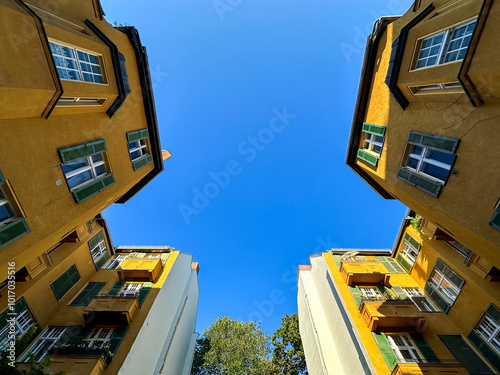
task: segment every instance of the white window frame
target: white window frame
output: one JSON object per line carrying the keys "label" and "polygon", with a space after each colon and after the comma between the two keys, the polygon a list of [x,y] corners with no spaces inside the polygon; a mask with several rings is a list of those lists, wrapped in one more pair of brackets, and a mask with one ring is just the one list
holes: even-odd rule
{"label": "white window frame", "polygon": [[441,311],[435,307],[433,303],[429,300],[419,288],[413,287],[404,287],[402,288],[407,295],[414,303],[420,311],[425,312],[436,312]]}
{"label": "white window frame", "polygon": [[103,344],[109,344],[111,338],[114,331],[114,328],[94,328],[90,333],[85,340],[87,344],[91,347],[95,346],[101,348]]}
{"label": "white window frame", "polygon": [[105,240],[103,239],[91,249],[90,250],[91,255],[94,262],[95,263],[103,254],[107,252],[107,248],[105,242]]}
{"label": "white window frame", "polygon": [[[78,189],[97,179],[109,174],[109,168],[107,164],[106,152],[96,154],[86,157],[74,160],[68,163],[62,165],[63,171],[69,187],[69,178],[76,176],[76,175],[85,173],[89,171],[91,172],[91,178],[73,187],[70,187],[70,192]],[[70,165],[72,164],[81,163],[82,161],[86,163],[86,165],[76,169],[66,172],[64,172],[64,166]],[[100,174],[97,174],[97,168],[103,166],[104,164],[104,173]],[[99,155],[101,160],[95,161],[92,158],[97,155]]]}
{"label": "white window frame", "polygon": [[[454,62],[462,60],[464,58],[458,59],[458,52],[456,59],[444,62],[447,54],[452,53],[457,50],[450,51],[449,48],[452,42],[458,40],[462,41],[467,37],[472,35],[474,29],[469,33],[465,33],[461,36],[452,40],[453,34],[456,30],[462,27],[466,27],[474,23],[478,20],[474,19],[457,25],[444,31],[439,32],[426,37],[420,40],[419,48],[416,55],[415,66],[414,70],[422,69],[435,66]],[[437,56],[436,57],[435,63],[427,65],[427,62],[429,58],[429,55],[425,57],[419,57],[423,49],[430,49],[439,45],[439,50],[437,54],[433,54],[431,57]],[[442,39],[440,43],[429,47],[422,48],[423,44],[428,40],[432,40],[442,35]],[[458,51],[467,49],[470,43],[470,37],[469,42],[465,47],[460,44]],[[418,67],[419,61],[423,61],[425,59],[425,65]]]}
{"label": "white window frame", "polygon": [[[56,67],[61,80],[66,80],[79,81],[87,83],[100,84],[107,84],[104,72],[104,66],[102,56],[72,47],[55,41],[50,40],[49,42]],[[73,78],[64,78],[59,74],[60,70],[71,71],[76,73],[79,79]],[[53,46],[51,45],[57,46],[57,50],[61,51],[63,47],[71,50],[73,55],[74,56],[64,56],[64,55],[53,51]],[[57,59],[68,60],[72,62],[76,67],[76,69],[68,66],[57,65]],[[94,56],[99,62],[98,64],[91,62],[89,56]],[[89,61],[80,60],[79,53],[83,54]],[[90,67],[91,71],[86,71],[81,66],[86,66]],[[100,77],[103,82],[96,82],[94,77]],[[84,74],[90,75],[93,79],[92,81],[88,80]],[[97,67],[100,73],[92,71],[92,67]]]}
{"label": "white window frame", "polygon": [[[421,170],[425,162],[426,163],[431,164],[443,169],[450,170],[453,164],[448,164],[426,157],[428,151],[434,151],[444,153],[443,151],[431,149],[425,146],[408,144],[410,148],[410,152],[407,157],[405,163],[406,168],[431,179],[439,182],[444,185],[446,181],[430,175],[426,173]],[[409,160],[410,158],[414,159],[418,161],[416,168],[409,166]],[[417,147],[423,148],[420,154],[416,154],[412,151]]]}
{"label": "white window frame", "polygon": [[[15,334],[16,338],[18,338],[25,334],[36,322],[33,316],[30,312],[28,308],[23,309],[15,318]],[[7,324],[0,332],[0,338],[3,337],[3,338],[0,342],[0,352],[4,350],[7,346],[7,342],[9,341],[8,334],[10,328],[10,324]]]}
{"label": "white window frame", "polygon": [[56,345],[59,340],[63,335],[67,328],[68,327],[53,326],[55,327],[48,327],[44,332],[40,338],[33,344],[23,356],[20,360],[20,362],[28,362],[30,359],[30,354],[34,354],[37,363],[41,362],[51,348]]}
{"label": "white window frame", "polygon": [[[386,337],[397,358],[399,362],[408,363],[418,363],[425,362],[423,357],[418,350],[411,339],[407,335],[403,334],[395,334],[393,335],[386,335]],[[403,350],[407,351],[410,355],[411,359],[405,358],[401,352]]]}
{"label": "white window frame", "polygon": [[138,296],[143,286],[143,283],[126,283],[121,291],[119,295],[124,296]]}
{"label": "white window frame", "polygon": [[8,196],[2,186],[0,186],[0,207],[5,206],[7,207],[7,211],[10,211],[11,214],[12,215],[2,220],[0,218],[0,226],[2,226],[14,220],[18,217],[17,212],[12,204],[9,199]]}
{"label": "white window frame", "polygon": [[[366,150],[378,155],[382,154],[384,140],[384,136],[364,132],[365,136],[363,144],[363,150]],[[381,137],[382,141],[380,142],[376,140],[377,137]],[[374,147],[380,147],[380,151],[376,151]]]}
{"label": "white window frame", "polygon": [[488,314],[485,314],[478,326],[476,327],[476,331],[493,347],[498,354],[500,354],[500,327],[495,320],[491,318]]}
{"label": "white window frame", "polygon": [[377,299],[381,300],[384,299],[384,298],[381,292],[375,287],[359,287],[360,292],[363,298],[370,299]]}
{"label": "white window frame", "polygon": [[[413,263],[415,263],[418,258],[419,254],[419,250],[412,246],[408,241],[404,240],[403,243],[403,247],[401,251],[402,254],[409,260]],[[411,253],[416,253],[416,256],[415,256]]]}
{"label": "white window frame", "polygon": [[128,255],[126,254],[118,254],[105,265],[104,269],[118,269],[123,261],[126,259],[127,259]]}
{"label": "white window frame", "polygon": [[[128,147],[130,156],[131,157],[131,161],[134,161],[139,159],[149,154],[147,142],[147,138],[144,138],[139,140],[131,142],[128,143]],[[139,151],[139,156],[132,158],[132,153]]]}
{"label": "white window frame", "polygon": [[[458,296],[461,291],[461,289],[457,287],[438,269],[434,268],[434,270],[431,275],[428,281],[436,290],[440,292],[447,302],[452,304],[456,300]],[[447,282],[450,286],[450,288],[446,288],[442,287],[442,283]],[[454,294],[450,294],[450,290],[454,292]]]}

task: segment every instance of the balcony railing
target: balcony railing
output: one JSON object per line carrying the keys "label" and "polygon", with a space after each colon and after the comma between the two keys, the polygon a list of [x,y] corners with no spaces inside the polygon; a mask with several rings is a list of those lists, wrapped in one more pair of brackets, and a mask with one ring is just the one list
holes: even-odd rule
{"label": "balcony railing", "polygon": [[428,361],[423,359],[415,360],[412,362],[404,362],[397,358],[392,363],[391,369],[393,368],[391,375],[419,375],[452,373],[455,375],[468,375],[469,373],[459,362],[453,359],[448,359],[432,360]]}
{"label": "balcony railing", "polygon": [[91,341],[84,339],[74,339],[70,341],[70,342],[58,345],[54,348],[58,356],[78,356],[101,357],[107,365],[110,363],[113,357],[113,354],[110,350],[110,346],[109,341],[103,340],[95,340]]}

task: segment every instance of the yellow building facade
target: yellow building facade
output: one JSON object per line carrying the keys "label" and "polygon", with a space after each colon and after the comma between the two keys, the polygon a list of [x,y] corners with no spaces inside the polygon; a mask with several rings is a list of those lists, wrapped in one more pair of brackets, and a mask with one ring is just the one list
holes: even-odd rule
{"label": "yellow building facade", "polygon": [[382,17],[376,22],[372,33],[368,38],[346,160],[347,165],[384,198],[398,200],[424,217],[441,231],[471,250],[493,266],[500,267],[498,254],[500,250],[500,196],[498,190],[500,179],[498,168],[500,134],[497,124],[500,113],[499,90],[500,86],[499,51],[493,47],[497,42],[497,22],[500,17],[500,6],[496,2],[473,0],[431,1],[419,0],[401,17]]}
{"label": "yellow building facade", "polygon": [[398,374],[496,374],[500,372],[500,291],[495,280],[489,277],[478,256],[431,231],[425,218],[417,222],[405,219],[393,251],[359,250],[334,250],[311,257],[311,266],[299,269],[299,292],[298,296],[300,328],[310,374]]}
{"label": "yellow building facade", "polygon": [[146,50],[142,45],[136,29],[132,27],[113,28],[105,20],[98,0],[56,2],[50,5],[42,1],[0,0],[0,41],[3,51],[0,57],[0,231],[0,274],[7,275],[8,262],[15,262],[17,271],[35,278],[37,269],[49,266],[46,254],[64,243],[79,243],[90,221],[113,202],[124,203],[164,169]]}

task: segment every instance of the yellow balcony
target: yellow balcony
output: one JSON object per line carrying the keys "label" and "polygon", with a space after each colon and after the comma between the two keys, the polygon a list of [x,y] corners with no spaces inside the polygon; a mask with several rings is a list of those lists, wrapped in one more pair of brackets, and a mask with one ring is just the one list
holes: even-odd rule
{"label": "yellow balcony", "polygon": [[133,258],[124,260],[120,266],[119,276],[122,281],[143,281],[156,282],[161,273],[163,266],[161,259],[135,259]]}
{"label": "yellow balcony", "polygon": [[398,363],[390,375],[468,375],[469,373],[464,367],[459,364],[455,362],[456,363],[429,364],[431,363]]}
{"label": "yellow balcony", "polygon": [[84,311],[84,317],[87,322],[95,324],[96,323],[103,323],[111,326],[116,325],[128,325],[132,322],[132,317],[136,310],[139,309],[139,304],[138,299],[134,296],[115,296],[97,295]]}
{"label": "yellow balcony", "polygon": [[422,314],[412,302],[398,301],[364,301],[360,311],[362,318],[369,329],[373,332],[404,332],[421,331],[425,323],[425,320]]}
{"label": "yellow balcony", "polygon": [[390,275],[388,271],[381,262],[371,261],[344,261],[341,265],[340,272],[343,279],[347,285],[373,285],[382,284],[389,286],[389,281]]}
{"label": "yellow balcony", "polygon": [[[51,374],[56,374],[62,371],[67,374],[92,375],[98,375],[102,373],[106,366],[104,361],[100,354],[92,356],[86,355],[58,355],[52,358],[53,360],[49,367],[47,367],[44,371]],[[16,366],[19,370],[26,370],[28,371],[31,365],[23,363],[17,363]]]}

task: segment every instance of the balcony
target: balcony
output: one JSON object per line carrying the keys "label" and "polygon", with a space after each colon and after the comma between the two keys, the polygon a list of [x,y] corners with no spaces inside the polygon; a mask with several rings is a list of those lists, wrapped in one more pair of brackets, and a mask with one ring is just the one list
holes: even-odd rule
{"label": "balcony", "polygon": [[117,296],[97,295],[83,312],[84,318],[87,323],[93,323],[106,324],[112,326],[116,326],[129,325],[132,320],[132,316],[139,307],[138,299],[134,296]]}
{"label": "balcony", "polygon": [[470,373],[460,364],[454,360],[441,360],[441,363],[397,363],[391,374],[392,375],[462,375],[467,375]]}
{"label": "balcony", "polygon": [[361,305],[360,312],[363,320],[371,332],[379,332],[383,331],[388,332],[421,332],[425,323],[424,317],[412,301],[373,301],[365,300]]}
{"label": "balcony", "polygon": [[119,271],[119,276],[121,281],[131,281],[156,282],[162,271],[163,265],[160,259],[150,259],[130,258],[125,260],[121,263]]}
{"label": "balcony", "polygon": [[344,261],[341,263],[340,274],[348,286],[355,285],[374,285],[381,284],[389,286],[389,282],[390,274],[381,262],[375,261]]}
{"label": "balcony", "polygon": [[[105,362],[101,354],[89,355],[58,354],[57,356],[49,357],[53,360],[48,369],[54,374],[61,372],[68,374],[91,375],[99,375],[105,370],[106,366]],[[24,370],[29,371],[31,365],[27,363],[16,363],[17,370]]]}

